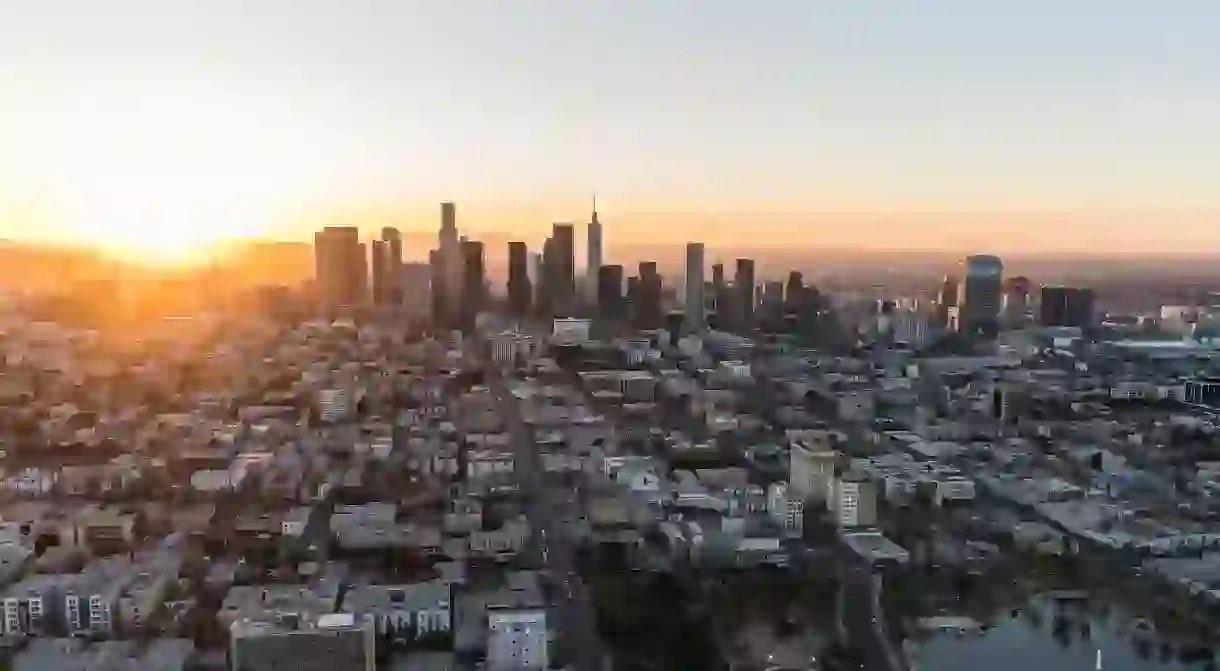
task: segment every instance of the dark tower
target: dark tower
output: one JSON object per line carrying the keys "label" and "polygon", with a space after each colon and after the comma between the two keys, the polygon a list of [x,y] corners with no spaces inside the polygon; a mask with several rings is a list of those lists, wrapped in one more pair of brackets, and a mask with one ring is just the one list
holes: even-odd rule
{"label": "dark tower", "polygon": [[433,327],[439,329],[447,326],[447,301],[445,290],[444,265],[442,260],[442,253],[438,248],[429,251],[429,264],[431,303],[431,314]]}
{"label": "dark tower", "polygon": [[528,272],[528,249],[525,242],[508,242],[508,277],[507,286],[508,308],[511,314],[518,317],[527,316],[530,312],[533,290]]}
{"label": "dark tower", "polygon": [[788,314],[794,314],[799,312],[804,298],[804,286],[802,273],[794,270],[789,273],[785,289],[784,302],[784,311]]}
{"label": "dark tower", "polygon": [[484,251],[483,242],[467,240],[461,244],[463,267],[462,297],[460,315],[461,313],[462,328],[466,330],[473,330],[477,314],[486,308],[486,297]]}
{"label": "dark tower", "polygon": [[575,266],[574,225],[555,223],[552,232],[552,263],[555,283],[548,288],[551,297],[553,312],[558,316],[568,317],[574,315],[576,294],[575,285]]}
{"label": "dark tower", "polygon": [[662,279],[658,271],[656,262],[646,261],[639,263],[639,271],[636,291],[637,299],[635,303],[635,323],[637,328],[644,330],[661,328],[663,318],[661,302]]}
{"label": "dark tower", "polygon": [[604,320],[616,321],[625,319],[626,315],[625,304],[623,293],[623,267],[619,265],[604,265],[599,268],[597,278],[597,296],[598,317]]}
{"label": "dark tower", "polygon": [[372,296],[373,304],[377,306],[383,305],[386,301],[388,288],[386,284],[387,274],[386,270],[388,251],[386,242],[380,240],[373,240],[371,248],[371,266]]}
{"label": "dark tower", "polygon": [[394,227],[383,227],[381,235],[385,243],[383,276],[384,300],[393,305],[399,305],[403,303],[402,272],[403,262],[401,233]]}
{"label": "dark tower", "polygon": [[754,323],[755,301],[755,264],[753,259],[739,258],[736,262],[736,271],[734,279],[734,291],[736,319],[735,329],[744,332],[752,330]]}

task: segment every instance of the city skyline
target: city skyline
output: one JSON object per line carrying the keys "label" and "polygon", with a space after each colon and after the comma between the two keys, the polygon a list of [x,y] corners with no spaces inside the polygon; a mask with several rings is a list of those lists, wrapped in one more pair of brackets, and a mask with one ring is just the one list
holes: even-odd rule
{"label": "city skyline", "polygon": [[188,260],[215,243],[240,236],[300,240],[325,224],[431,230],[434,202],[452,198],[463,205],[465,231],[511,231],[536,240],[555,221],[584,221],[591,192],[618,240],[703,241],[714,247],[771,236],[793,245],[1034,252],[1104,248],[1121,253],[1168,253],[1220,249],[1219,203],[1210,189],[1220,163],[1201,148],[1216,145],[1220,57],[1214,36],[1220,12],[1204,3],[1175,4],[1176,13],[1127,2],[1079,2],[1071,10],[1039,1],[1000,11],[960,2],[938,15],[899,5],[885,11],[777,1],[763,11],[728,2],[594,3],[576,6],[537,2],[513,6],[366,2],[362,12],[333,2],[270,3],[257,13],[237,2],[157,3],[130,0],[102,6],[64,1],[14,6],[0,26],[0,143],[0,237],[94,244],[119,252]]}

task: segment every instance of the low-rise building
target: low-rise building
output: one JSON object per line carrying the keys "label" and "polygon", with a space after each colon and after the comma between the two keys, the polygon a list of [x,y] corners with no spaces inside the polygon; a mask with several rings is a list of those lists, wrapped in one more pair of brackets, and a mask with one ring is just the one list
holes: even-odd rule
{"label": "low-rise building", "polygon": [[343,610],[352,613],[358,618],[372,618],[377,636],[389,638],[394,644],[403,644],[438,637],[449,637],[452,627],[451,586],[440,579],[430,582],[399,585],[363,585],[352,588],[343,598]]}

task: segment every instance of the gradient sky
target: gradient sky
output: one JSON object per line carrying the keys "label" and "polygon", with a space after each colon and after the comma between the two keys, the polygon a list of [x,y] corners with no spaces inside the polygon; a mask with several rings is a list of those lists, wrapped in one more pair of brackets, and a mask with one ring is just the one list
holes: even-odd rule
{"label": "gradient sky", "polygon": [[1210,0],[843,1],[789,0],[204,0],[0,0],[0,235],[95,242],[115,235],[126,245],[251,234],[301,238],[321,222],[432,228],[439,200],[457,200],[460,226],[473,230],[540,230],[552,221],[583,218],[595,190],[613,236],[677,241],[697,236],[717,245],[776,236],[776,245],[988,247],[995,251],[1086,247],[1123,251],[1220,251],[1220,3]]}

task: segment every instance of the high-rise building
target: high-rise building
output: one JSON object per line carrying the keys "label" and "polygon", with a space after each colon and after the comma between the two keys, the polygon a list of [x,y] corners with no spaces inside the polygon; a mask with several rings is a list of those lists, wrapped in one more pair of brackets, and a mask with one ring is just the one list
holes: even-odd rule
{"label": "high-rise building", "polygon": [[591,217],[587,232],[587,250],[586,285],[585,290],[590,299],[595,301],[597,297],[597,283],[598,273],[603,261],[603,227],[599,219],[596,204],[596,199],[594,197]]}
{"label": "high-rise building", "polygon": [[442,253],[438,248],[429,251],[429,270],[430,302],[431,316],[433,325],[439,328],[447,324],[447,305],[444,292],[444,265],[442,259]]}
{"label": "high-rise building", "polygon": [[552,309],[556,316],[571,317],[575,310],[575,255],[574,226],[569,223],[555,223],[552,229],[552,261],[554,285],[547,288],[552,300]]}
{"label": "high-rise building", "polygon": [[947,328],[950,323],[950,311],[956,311],[958,302],[959,286],[958,277],[951,275],[945,275],[936,297],[936,306],[935,325],[940,328]]}
{"label": "high-rise building", "polygon": [[401,305],[404,299],[401,272],[403,265],[403,255],[401,234],[396,228],[387,226],[382,228],[381,239],[386,245],[383,274],[384,274],[383,284],[386,288],[385,302],[394,305]]}
{"label": "high-rise building", "polygon": [[369,297],[369,268],[368,245],[364,242],[358,242],[355,257],[355,263],[356,267],[353,280],[354,285],[358,287],[356,304],[363,304],[367,302]]}
{"label": "high-rise building", "polygon": [[640,301],[640,288],[641,282],[638,276],[633,275],[626,278],[625,287],[625,297],[633,321]]}
{"label": "high-rise building", "polygon": [[623,267],[619,265],[604,265],[599,268],[597,283],[597,314],[600,319],[614,321],[620,321],[625,319],[625,302],[623,294]]}
{"label": "high-rise building", "polygon": [[722,263],[714,263],[712,267],[712,288],[714,313],[716,317],[716,327],[720,329],[727,329],[732,322],[731,309],[730,311],[731,302],[729,295],[724,266]]}
{"label": "high-rise building", "polygon": [[778,331],[783,326],[784,306],[784,292],[785,286],[783,282],[775,280],[763,282],[760,299],[760,322],[768,331]]}
{"label": "high-rise building", "polygon": [[704,245],[700,242],[689,242],[686,247],[685,290],[684,302],[685,306],[685,317],[687,329],[698,332],[703,330],[704,326]]}
{"label": "high-rise building", "polygon": [[483,242],[466,239],[462,244],[463,275],[461,309],[461,325],[463,329],[470,330],[474,328],[476,316],[486,308],[486,280]]}
{"label": "high-rise building", "polygon": [[438,236],[438,257],[441,263],[440,276],[443,280],[440,293],[446,322],[451,323],[457,318],[461,299],[462,267],[460,243],[456,221],[456,205],[452,202],[442,202],[441,207],[441,226]]}
{"label": "high-rise building", "polygon": [[662,325],[663,317],[661,300],[662,280],[657,268],[656,262],[644,261],[639,264],[638,280],[636,289],[635,314],[636,327],[643,330],[659,329]]}
{"label": "high-rise building", "polygon": [[416,317],[429,314],[431,307],[431,271],[430,264],[418,262],[402,263],[396,285],[396,294],[399,298],[397,305],[407,314]]}
{"label": "high-rise building", "polygon": [[380,306],[386,303],[388,290],[387,281],[388,277],[386,267],[388,259],[388,251],[387,244],[382,240],[373,240],[371,247],[371,266],[372,300],[374,305]]}
{"label": "high-rise building", "polygon": [[367,290],[367,262],[364,256],[364,246],[359,239],[359,230],[355,227],[327,227],[315,234],[315,272],[320,302],[324,310],[331,311],[341,308],[350,308],[358,306],[364,301]]}
{"label": "high-rise building", "polygon": [[804,298],[804,285],[802,273],[794,270],[789,273],[785,289],[784,302],[784,312],[788,314],[796,314],[800,312]]}
{"label": "high-rise building", "polygon": [[736,262],[736,270],[734,278],[735,329],[744,332],[750,331],[754,325],[755,297],[755,265],[753,259],[739,258]]}
{"label": "high-rise building", "polygon": [[544,242],[538,269],[539,280],[536,284],[536,297],[535,304],[536,310],[541,317],[555,317],[555,307],[554,286],[557,282],[556,255],[554,237],[547,237]]}
{"label": "high-rise building", "polygon": [[1030,298],[1032,285],[1028,277],[1019,276],[1004,280],[1001,311],[1002,320],[1006,326],[1017,327],[1024,323],[1031,304]]}
{"label": "high-rise building", "polygon": [[533,289],[529,275],[529,255],[526,243],[518,241],[508,242],[508,270],[507,293],[508,310],[513,316],[524,317],[530,313]]}
{"label": "high-rise building", "polygon": [[1039,322],[1044,326],[1088,328],[1093,325],[1095,302],[1095,295],[1093,290],[1087,288],[1060,286],[1048,286],[1042,288],[1040,293]]}
{"label": "high-rise building", "polygon": [[965,279],[961,287],[960,299],[958,302],[961,331],[969,335],[980,336],[993,335],[998,332],[1002,285],[1003,265],[999,257],[992,255],[972,255],[966,259]]}

